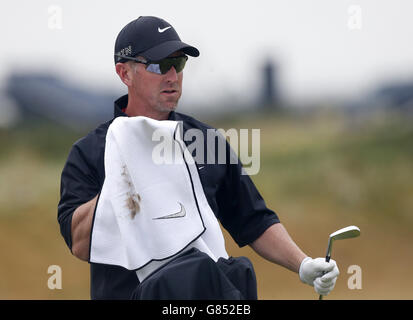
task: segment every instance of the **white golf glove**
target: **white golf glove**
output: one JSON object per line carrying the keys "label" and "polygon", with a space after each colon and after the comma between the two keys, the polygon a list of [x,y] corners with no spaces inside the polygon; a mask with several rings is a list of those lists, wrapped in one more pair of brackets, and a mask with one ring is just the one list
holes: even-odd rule
{"label": "white golf glove", "polygon": [[339,270],[337,266],[335,261],[331,259],[329,262],[325,262],[325,258],[319,258],[313,259],[310,257],[306,257],[301,263],[299,270],[299,276],[301,281],[314,287],[315,291],[319,294],[324,295],[328,295],[334,288],[337,278],[339,274]]}

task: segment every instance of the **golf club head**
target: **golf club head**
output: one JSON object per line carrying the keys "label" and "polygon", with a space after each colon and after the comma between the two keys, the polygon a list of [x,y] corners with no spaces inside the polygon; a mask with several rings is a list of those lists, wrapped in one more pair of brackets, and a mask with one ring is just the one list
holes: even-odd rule
{"label": "golf club head", "polygon": [[356,226],[350,226],[346,227],[336,231],[328,236],[333,240],[339,240],[357,237],[360,235],[360,229]]}
{"label": "golf club head", "polygon": [[343,228],[336,231],[329,236],[328,246],[326,256],[327,263],[330,259],[333,241],[338,240],[347,239],[357,237],[360,235],[360,229],[356,226],[350,226]]}

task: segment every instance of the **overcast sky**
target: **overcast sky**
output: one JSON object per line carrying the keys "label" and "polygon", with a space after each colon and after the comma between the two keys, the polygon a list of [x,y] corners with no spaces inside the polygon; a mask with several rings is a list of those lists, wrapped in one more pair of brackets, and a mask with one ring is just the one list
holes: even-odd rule
{"label": "overcast sky", "polygon": [[[296,101],[328,95],[340,95],[361,93],[386,79],[410,79],[413,75],[413,18],[413,2],[405,0],[385,0],[333,1],[329,0],[235,1],[214,0],[204,1],[177,0],[173,1],[150,0],[146,1],[98,1],[84,0],[26,1],[18,0],[3,3],[0,15],[1,48],[0,57],[0,80],[4,80],[5,75],[15,69],[28,69],[42,71],[53,71],[57,75],[86,86],[104,87],[115,92],[125,90],[114,71],[113,58],[113,49],[116,36],[124,25],[141,15],[153,15],[161,17],[173,25],[183,41],[195,46],[201,51],[200,57],[189,60],[184,76],[184,101],[201,101],[207,104],[227,96],[237,101],[245,101],[255,98],[260,84],[259,69],[268,57],[280,63],[280,85],[286,97]],[[54,6],[61,9],[61,29],[53,28],[53,22],[57,12]]]}

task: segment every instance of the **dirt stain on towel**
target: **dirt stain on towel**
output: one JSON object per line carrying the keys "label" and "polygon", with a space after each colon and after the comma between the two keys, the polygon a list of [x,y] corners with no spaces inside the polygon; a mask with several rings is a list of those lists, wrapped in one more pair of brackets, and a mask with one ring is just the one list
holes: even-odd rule
{"label": "dirt stain on towel", "polygon": [[129,173],[125,165],[121,168],[123,169],[121,174],[124,178],[124,180],[127,185],[129,190],[126,195],[126,206],[129,210],[131,218],[133,219],[140,210],[140,203],[141,199],[140,195],[136,191],[134,187]]}
{"label": "dirt stain on towel", "polygon": [[128,193],[127,196],[127,206],[130,211],[131,216],[132,220],[138,212],[139,214],[140,208],[140,204],[141,198],[139,194],[137,193]]}

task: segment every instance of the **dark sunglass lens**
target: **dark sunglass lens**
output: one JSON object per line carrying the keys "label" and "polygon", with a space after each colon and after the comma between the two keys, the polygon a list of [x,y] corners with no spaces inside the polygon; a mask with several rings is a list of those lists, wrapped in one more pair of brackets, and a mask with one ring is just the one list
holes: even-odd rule
{"label": "dark sunglass lens", "polygon": [[173,66],[178,74],[180,72],[184,69],[187,58],[186,56],[184,57],[176,57],[168,58],[164,59],[159,62],[160,70],[162,74],[166,74],[171,68]]}
{"label": "dark sunglass lens", "polygon": [[186,55],[185,57],[181,57],[177,58],[177,64],[176,62],[175,68],[177,72],[181,72],[184,69],[187,59]]}
{"label": "dark sunglass lens", "polygon": [[159,63],[161,74],[165,74],[169,71],[172,66],[173,65],[171,61],[167,59],[163,59],[165,60],[161,60]]}

